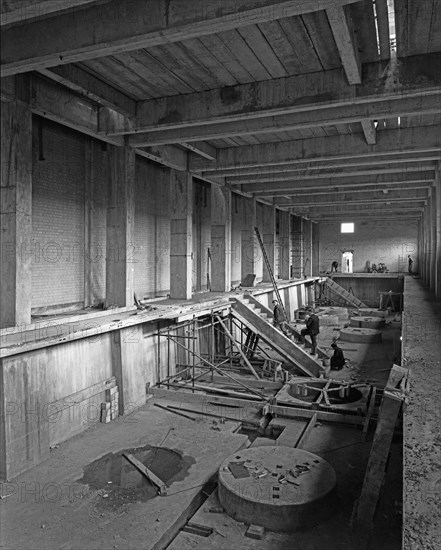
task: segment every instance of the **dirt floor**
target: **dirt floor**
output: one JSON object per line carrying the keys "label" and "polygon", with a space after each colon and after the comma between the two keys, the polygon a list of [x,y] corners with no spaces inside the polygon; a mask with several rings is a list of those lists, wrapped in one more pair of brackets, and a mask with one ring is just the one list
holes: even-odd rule
{"label": "dirt floor", "polygon": [[[311,530],[288,535],[266,532],[261,541],[245,537],[246,527],[223,514],[203,511],[217,505],[216,491],[210,482],[223,460],[238,450],[251,444],[247,435],[237,432],[239,422],[227,421],[223,424],[210,417],[200,417],[195,422],[155,407],[156,399],[150,399],[127,423],[123,417],[110,424],[96,424],[83,433],[52,449],[50,459],[1,487],[0,514],[1,527],[0,548],[11,550],[155,549],[168,547],[174,550],[223,548],[248,549],[357,550],[357,543],[349,526],[354,502],[360,493],[373,435],[372,429],[365,440],[359,428],[321,422],[316,425],[302,448],[325,458],[333,467],[337,475],[337,501],[329,519]],[[398,431],[392,449],[386,478],[378,508],[370,550],[397,550],[401,549],[402,499],[402,442]],[[337,379],[370,381],[380,388],[384,386],[399,344],[400,324],[391,317],[383,331],[383,344],[367,345],[348,344],[344,347],[358,350],[345,352],[349,360],[348,366],[334,375]],[[168,496],[159,496],[147,481],[122,456],[122,452],[131,453],[165,480],[168,488]],[[192,516],[191,521],[214,528],[212,533],[206,537],[176,530],[174,526],[185,523],[187,516]],[[322,329],[319,346],[329,346],[336,331]],[[208,500],[204,503],[200,500],[202,487]]]}

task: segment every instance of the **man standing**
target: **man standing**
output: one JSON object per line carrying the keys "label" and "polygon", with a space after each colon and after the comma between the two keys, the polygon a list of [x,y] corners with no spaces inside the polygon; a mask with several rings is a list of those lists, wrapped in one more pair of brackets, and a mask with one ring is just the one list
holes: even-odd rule
{"label": "man standing", "polygon": [[337,261],[333,261],[331,265],[331,273],[333,272],[337,273],[338,266],[338,262]]}
{"label": "man standing", "polygon": [[408,272],[411,276],[413,272],[412,267],[413,261],[410,255],[408,255]]}
{"label": "man standing", "polygon": [[277,300],[273,300],[272,303],[274,308],[273,311],[273,317],[274,315],[273,323],[274,327],[282,331],[287,336],[287,327],[286,329],[287,321],[286,316],[284,310],[278,302]]}
{"label": "man standing", "polygon": [[305,343],[305,336],[309,335],[311,339],[312,347],[311,351],[311,355],[315,355],[317,346],[317,337],[320,331],[319,328],[319,320],[318,316],[313,313],[305,316],[306,324],[306,328],[301,330],[301,335],[302,343]]}
{"label": "man standing", "polygon": [[334,353],[330,361],[331,370],[341,370],[345,364],[345,360],[343,352],[343,350],[337,346],[335,342],[330,345],[334,349]]}

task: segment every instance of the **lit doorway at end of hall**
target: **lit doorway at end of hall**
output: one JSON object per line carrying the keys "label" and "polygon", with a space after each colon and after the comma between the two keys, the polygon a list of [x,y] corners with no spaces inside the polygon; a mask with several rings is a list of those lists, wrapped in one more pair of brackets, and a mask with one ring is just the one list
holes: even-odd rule
{"label": "lit doorway at end of hall", "polygon": [[353,273],[353,252],[351,251],[344,251],[342,254],[342,272],[345,273]]}

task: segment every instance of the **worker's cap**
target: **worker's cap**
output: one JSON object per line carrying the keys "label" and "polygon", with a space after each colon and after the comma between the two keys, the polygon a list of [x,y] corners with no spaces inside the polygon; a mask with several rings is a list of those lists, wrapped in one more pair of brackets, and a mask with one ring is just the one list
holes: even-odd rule
{"label": "worker's cap", "polygon": [[331,346],[332,348],[336,348],[337,346],[337,344],[336,343],[332,343]]}

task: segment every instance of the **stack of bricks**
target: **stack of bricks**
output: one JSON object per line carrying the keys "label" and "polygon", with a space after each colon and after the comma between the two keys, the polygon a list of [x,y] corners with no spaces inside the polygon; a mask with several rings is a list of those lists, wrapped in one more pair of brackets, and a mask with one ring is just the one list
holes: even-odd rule
{"label": "stack of bricks", "polygon": [[105,394],[106,402],[101,403],[101,422],[108,423],[113,420],[118,416],[119,398],[118,385],[113,387],[105,390]]}

